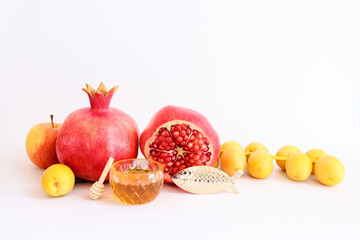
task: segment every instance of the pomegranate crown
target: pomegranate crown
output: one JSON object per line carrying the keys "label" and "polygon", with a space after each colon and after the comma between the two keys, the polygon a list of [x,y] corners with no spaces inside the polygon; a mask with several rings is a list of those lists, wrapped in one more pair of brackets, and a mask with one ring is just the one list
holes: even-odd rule
{"label": "pomegranate crown", "polygon": [[97,90],[95,91],[93,87],[91,87],[87,82],[86,84],[86,88],[81,89],[86,92],[88,95],[90,101],[91,109],[94,110],[104,110],[108,109],[111,99],[113,95],[118,88],[120,86],[115,86],[108,91],[107,90],[103,82],[101,82]]}

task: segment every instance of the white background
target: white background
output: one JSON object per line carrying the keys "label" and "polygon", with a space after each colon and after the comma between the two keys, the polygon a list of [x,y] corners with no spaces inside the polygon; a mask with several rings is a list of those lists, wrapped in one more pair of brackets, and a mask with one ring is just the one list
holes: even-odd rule
{"label": "white background", "polygon": [[[0,239],[103,239],[113,236],[117,239],[133,238],[198,239],[359,239],[360,190],[359,185],[359,153],[360,8],[359,1],[321,1],[317,0],[289,1],[195,1],[10,1],[0,1],[0,79],[1,83],[0,106],[0,191]],[[244,146],[253,141],[263,142],[274,155],[282,145],[293,144],[305,152],[312,148],[319,148],[339,158],[345,164],[346,176],[342,183],[333,187],[322,186],[313,176],[304,182],[292,182],[274,163],[274,171],[266,180],[253,179],[247,174],[239,180],[240,194],[236,195],[229,191],[213,195],[198,195],[188,194],[172,186],[165,186],[155,202],[140,206],[123,206],[113,201],[110,189],[106,187],[104,197],[98,201],[90,201],[87,194],[91,183],[78,184],[68,196],[50,199],[41,189],[40,182],[43,171],[34,166],[26,156],[25,137],[30,128],[37,123],[49,121],[49,114],[54,113],[56,122],[62,122],[70,112],[89,105],[87,95],[80,90],[89,82],[95,89],[102,80],[108,88],[117,85],[121,86],[110,104],[130,114],[137,122],[141,132],[154,113],[163,106],[171,104],[193,108],[206,116],[217,130],[222,142],[235,139]]]}

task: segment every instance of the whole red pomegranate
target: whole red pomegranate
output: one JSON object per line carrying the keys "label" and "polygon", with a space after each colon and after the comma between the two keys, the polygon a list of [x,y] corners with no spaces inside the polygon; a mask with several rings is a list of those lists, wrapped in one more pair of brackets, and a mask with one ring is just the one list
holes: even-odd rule
{"label": "whole red pomegranate", "polygon": [[73,171],[76,177],[85,180],[96,181],[98,180],[109,157],[113,157],[117,161],[123,159],[136,158],[138,154],[138,146],[139,132],[136,122],[127,114],[115,108],[109,108],[111,99],[118,86],[114,87],[107,92],[105,86],[102,82],[96,91],[86,83],[87,88],[82,89],[88,94],[91,107],[83,108],[71,113],[65,120],[60,130],[56,145],[56,150],[59,162],[69,166]]}
{"label": "whole red pomegranate", "polygon": [[173,106],[166,106],[160,110],[155,114],[146,128],[142,133],[140,137],[140,147],[143,154],[146,158],[150,158],[163,164],[164,168],[164,177],[166,182],[173,183],[171,176],[175,174],[182,169],[193,166],[212,166],[219,156],[220,150],[220,142],[218,134],[205,117],[199,113],[193,110],[181,107]]}

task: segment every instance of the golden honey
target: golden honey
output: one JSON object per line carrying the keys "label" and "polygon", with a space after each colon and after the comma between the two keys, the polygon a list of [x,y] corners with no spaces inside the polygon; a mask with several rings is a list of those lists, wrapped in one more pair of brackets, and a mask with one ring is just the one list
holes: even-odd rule
{"label": "golden honey", "polygon": [[114,163],[110,171],[110,182],[111,188],[114,194],[122,204],[142,204],[150,202],[155,199],[158,195],[163,185],[163,181],[164,181],[162,165],[157,162],[150,160],[137,159],[133,160],[124,160]]}

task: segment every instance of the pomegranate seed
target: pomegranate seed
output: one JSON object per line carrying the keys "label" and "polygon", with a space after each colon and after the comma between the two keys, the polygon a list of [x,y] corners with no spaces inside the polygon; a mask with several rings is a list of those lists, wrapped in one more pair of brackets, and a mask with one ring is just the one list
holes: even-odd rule
{"label": "pomegranate seed", "polygon": [[181,127],[178,123],[176,126],[175,124],[175,129],[178,131],[182,130],[181,129]]}
{"label": "pomegranate seed", "polygon": [[180,162],[178,160],[176,163],[175,161],[175,166],[178,166],[176,167],[180,166]]}
{"label": "pomegranate seed", "polygon": [[201,151],[207,151],[208,149],[209,148],[205,145],[202,145],[200,148]]}
{"label": "pomegranate seed", "polygon": [[196,160],[198,161],[195,161],[196,166],[197,165],[201,165],[201,161],[200,160]]}
{"label": "pomegranate seed", "polygon": [[181,130],[180,132],[180,136],[184,137],[186,135],[186,131],[185,130]]}
{"label": "pomegranate seed", "polygon": [[179,132],[175,131],[176,132],[172,132],[173,137],[176,138],[179,136]]}

